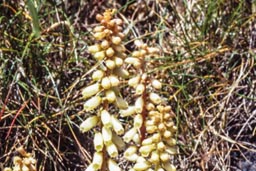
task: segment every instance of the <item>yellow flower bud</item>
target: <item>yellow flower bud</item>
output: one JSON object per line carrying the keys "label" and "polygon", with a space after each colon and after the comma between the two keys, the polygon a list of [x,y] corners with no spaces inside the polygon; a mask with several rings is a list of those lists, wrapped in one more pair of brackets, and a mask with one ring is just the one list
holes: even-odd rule
{"label": "yellow flower bud", "polygon": [[100,45],[96,44],[88,47],[88,51],[93,54],[95,54],[95,53],[100,51],[101,50]]}
{"label": "yellow flower bud", "polygon": [[136,47],[141,48],[143,46],[143,42],[140,40],[135,40],[134,42],[135,46],[138,46]]}
{"label": "yellow flower bud", "polygon": [[104,126],[103,125],[102,132],[103,140],[105,145],[108,145],[112,143],[112,131],[108,128]]}
{"label": "yellow flower bud", "polygon": [[101,97],[97,96],[95,96],[91,98],[84,103],[84,108],[86,111],[90,111],[98,107],[101,103]]}
{"label": "yellow flower bud", "polygon": [[140,63],[141,62],[140,59],[132,57],[127,57],[125,60],[125,61],[127,64],[131,64],[134,65],[134,63]]}
{"label": "yellow flower bud", "polygon": [[160,154],[160,158],[162,162],[166,162],[170,160],[170,155],[168,153],[164,152],[163,152],[161,153]]}
{"label": "yellow flower bud", "polygon": [[139,162],[135,164],[133,168],[137,171],[143,171],[149,168],[150,168],[150,164],[146,162]]}
{"label": "yellow flower bud", "polygon": [[159,156],[159,155],[157,151],[152,151],[149,161],[150,159],[150,162],[155,163],[159,163],[159,159],[160,161]]}
{"label": "yellow flower bud", "polygon": [[97,33],[93,33],[95,34],[93,35],[96,40],[103,40],[101,39],[105,38],[106,34],[105,32],[95,32]]}
{"label": "yellow flower bud", "polygon": [[101,168],[103,161],[103,153],[101,152],[95,152],[93,156],[92,167],[96,170],[102,169]]}
{"label": "yellow flower bud", "polygon": [[94,71],[92,75],[92,79],[95,81],[101,80],[103,78],[104,74],[105,73],[101,70],[98,70]]}
{"label": "yellow flower bud", "polygon": [[132,139],[134,135],[135,135],[137,131],[136,132],[136,128],[131,128],[131,129],[127,131],[123,137],[123,138],[126,143],[129,143]]}
{"label": "yellow flower bud", "polygon": [[112,43],[116,45],[119,45],[121,42],[122,41],[120,37],[116,36],[113,36],[112,39]]}
{"label": "yellow flower bud", "polygon": [[93,31],[94,32],[101,32],[106,28],[103,26],[96,26]]}
{"label": "yellow flower bud", "polygon": [[143,110],[144,105],[144,101],[142,97],[140,95],[140,98],[139,96],[135,102],[135,107],[136,113],[141,113]]}
{"label": "yellow flower bud", "polygon": [[165,142],[170,146],[174,146],[178,143],[177,142],[174,138],[168,138],[170,139],[166,139]]}
{"label": "yellow flower bud", "polygon": [[135,144],[140,144],[141,140],[141,138],[139,134],[137,132],[133,137],[132,139]]}
{"label": "yellow flower bud", "polygon": [[109,171],[123,171],[121,169],[115,161],[111,159],[108,159],[108,167]]}
{"label": "yellow flower bud", "polygon": [[114,50],[117,52],[125,52],[126,48],[125,49],[124,45],[113,45]]}
{"label": "yellow flower bud", "polygon": [[110,157],[113,158],[118,156],[118,151],[116,145],[111,142],[111,143],[106,146],[106,149]]}
{"label": "yellow flower bud", "polygon": [[138,84],[136,88],[135,94],[137,95],[141,95],[145,90],[145,85],[143,84]]}
{"label": "yellow flower bud", "polygon": [[172,133],[170,131],[166,130],[165,130],[163,134],[163,137],[166,139],[170,138],[172,135]]}
{"label": "yellow flower bud", "polygon": [[146,126],[146,129],[147,133],[153,133],[157,131],[157,126],[153,125],[151,126]]}
{"label": "yellow flower bud", "polygon": [[116,76],[112,75],[108,77],[110,78],[109,79],[111,83],[112,88],[113,87],[118,86],[120,82],[118,78]]}
{"label": "yellow flower bud", "polygon": [[138,154],[134,153],[134,154],[126,156],[124,156],[125,159],[132,162],[136,162],[139,157]]}
{"label": "yellow flower bud", "polygon": [[148,111],[151,111],[155,109],[155,105],[151,103],[147,103],[146,108]]}
{"label": "yellow flower bud", "polygon": [[131,146],[130,146],[126,149],[124,153],[124,157],[128,157],[136,153],[137,151],[137,147],[133,145]]}
{"label": "yellow flower bud", "polygon": [[97,125],[98,121],[99,120],[97,116],[92,116],[86,119],[86,120],[81,123],[80,128],[81,132],[83,132],[83,133],[88,131]]}
{"label": "yellow flower bud", "polygon": [[105,57],[105,52],[103,51],[98,51],[100,52],[96,52],[94,55],[94,58],[99,61],[103,60]]}
{"label": "yellow flower bud", "polygon": [[157,171],[166,171],[162,168],[158,168]]}
{"label": "yellow flower bud", "polygon": [[106,51],[106,55],[109,57],[112,57],[113,56],[115,52],[114,52],[113,48],[109,47]]}
{"label": "yellow flower bud", "polygon": [[152,85],[155,89],[161,89],[162,87],[162,83],[158,80],[154,79],[154,81],[153,79],[151,83]]}
{"label": "yellow flower bud", "polygon": [[102,78],[101,82],[101,86],[105,89],[109,89],[111,87],[111,83],[109,77],[105,77],[103,78]]}
{"label": "yellow flower bud", "polygon": [[139,151],[143,157],[148,157],[151,152],[156,149],[156,146],[154,144],[150,144],[150,145],[141,146],[139,150]]}
{"label": "yellow flower bud", "polygon": [[125,117],[130,116],[136,113],[135,106],[130,106],[125,110],[120,110],[120,115],[121,117]]}
{"label": "yellow flower bud", "polygon": [[101,88],[99,83],[94,83],[96,84],[93,84],[83,89],[82,92],[83,98],[87,98],[92,96],[96,94],[100,91],[100,87]]}
{"label": "yellow flower bud", "polygon": [[159,142],[161,138],[161,135],[158,133],[156,133],[152,135],[152,138],[153,142]]}
{"label": "yellow flower bud", "polygon": [[108,111],[104,110],[102,110],[100,114],[101,118],[101,120],[104,126],[108,128],[112,126],[111,117],[111,116]]}
{"label": "yellow flower bud", "polygon": [[93,139],[94,144],[94,148],[97,152],[102,151],[103,147],[104,147],[102,134],[100,132],[96,132],[94,135],[94,141]]}
{"label": "yellow flower bud", "polygon": [[111,103],[112,103],[116,101],[116,95],[114,91],[112,90],[107,90],[106,93],[106,98],[110,104]]}
{"label": "yellow flower bud", "polygon": [[115,102],[117,103],[115,103],[119,109],[123,110],[128,108],[128,103],[122,98],[121,97],[117,97],[117,98]]}
{"label": "yellow flower bud", "polygon": [[13,170],[9,167],[6,167],[6,169],[5,167],[3,171],[11,171]]}
{"label": "yellow flower bud", "polygon": [[122,135],[124,133],[124,129],[121,123],[116,117],[112,115],[111,118],[112,126],[117,135]]}
{"label": "yellow flower bud", "polygon": [[105,49],[109,48],[110,44],[109,41],[105,40],[104,39],[101,43],[100,47],[103,49]]}
{"label": "yellow flower bud", "polygon": [[160,151],[164,151],[166,148],[165,144],[161,141],[161,143],[160,141],[157,145],[157,149]]}
{"label": "yellow flower bud", "polygon": [[115,57],[114,60],[116,66],[119,67],[123,65],[123,59],[118,57]]}
{"label": "yellow flower bud", "polygon": [[109,59],[105,61],[106,67],[111,70],[113,70],[116,66],[115,62],[112,60]]}
{"label": "yellow flower bud", "polygon": [[140,75],[137,75],[137,76],[130,79],[129,78],[128,85],[132,87],[136,87],[139,83],[140,81],[140,77],[141,79]]}
{"label": "yellow flower bud", "polygon": [[149,97],[152,103],[153,102],[155,104],[160,104],[162,100],[161,99],[161,98],[158,94],[154,93],[150,93]]}
{"label": "yellow flower bud", "polygon": [[142,142],[142,144],[143,146],[152,144],[153,142],[153,141],[152,137],[151,137],[144,139]]}
{"label": "yellow flower bud", "polygon": [[143,119],[141,114],[137,114],[134,118],[134,123],[133,124],[134,128],[138,128],[137,129],[141,127],[143,122]]}
{"label": "yellow flower bud", "polygon": [[139,51],[134,51],[132,54],[133,57],[138,58],[142,56],[141,52]]}

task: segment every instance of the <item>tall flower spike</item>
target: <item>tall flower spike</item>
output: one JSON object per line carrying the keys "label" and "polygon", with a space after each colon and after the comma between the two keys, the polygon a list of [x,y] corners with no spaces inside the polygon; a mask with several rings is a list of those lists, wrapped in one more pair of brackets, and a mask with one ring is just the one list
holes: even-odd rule
{"label": "tall flower spike", "polygon": [[[88,47],[88,50],[99,64],[99,66],[96,70],[92,72],[92,83],[82,90],[82,94],[86,101],[84,104],[84,109],[88,112],[94,110],[97,115],[88,117],[80,126],[81,132],[86,132],[92,129],[96,128],[93,140],[95,151],[92,163],[87,169],[88,171],[93,170],[106,170],[106,168],[101,168],[108,166],[110,171],[114,170],[116,171],[121,170],[114,160],[110,158],[115,158],[119,154],[118,149],[124,149],[124,142],[119,136],[125,133],[124,128],[119,120],[118,112],[114,111],[120,109],[125,110],[128,106],[126,101],[121,96],[119,88],[121,81],[129,76],[128,71],[124,69],[123,65],[126,57],[125,48],[122,42],[124,35],[121,28],[122,20],[113,18],[114,10],[106,10],[103,15],[99,14],[95,18],[101,23],[93,29],[93,36],[95,40],[95,44]],[[110,103],[112,109],[114,105],[116,106],[115,110],[110,110]]]}
{"label": "tall flower spike", "polygon": [[[137,171],[152,170],[163,171],[161,170],[175,171],[176,169],[170,162],[171,156],[176,153],[176,141],[174,137],[176,129],[170,114],[171,110],[170,106],[164,106],[164,99],[159,95],[158,91],[162,89],[162,83],[158,80],[145,73],[151,67],[146,62],[150,60],[158,51],[158,49],[149,47],[145,44],[137,40],[135,43],[139,50],[134,51],[131,56],[125,60],[126,63],[133,66],[136,70],[136,76],[129,79],[128,84],[135,89],[135,96],[137,96],[134,106],[130,106],[127,110],[123,110],[120,112],[122,117],[133,116],[134,119],[133,126],[124,136],[124,141],[128,143],[132,140],[131,136],[135,137],[136,133],[135,130],[139,131],[141,137],[141,141],[133,141],[137,144],[136,153],[133,145],[124,153],[126,160],[135,162],[133,170]],[[136,156],[136,160],[131,159],[131,156]]]}

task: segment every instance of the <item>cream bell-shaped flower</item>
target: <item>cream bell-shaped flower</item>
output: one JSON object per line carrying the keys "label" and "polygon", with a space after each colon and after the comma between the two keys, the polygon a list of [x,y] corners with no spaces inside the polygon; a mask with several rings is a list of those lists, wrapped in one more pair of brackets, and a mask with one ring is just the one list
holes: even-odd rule
{"label": "cream bell-shaped flower", "polygon": [[151,163],[159,163],[160,159],[159,155],[157,151],[152,151],[151,155],[149,160],[150,160]]}
{"label": "cream bell-shaped flower", "polygon": [[103,110],[100,112],[101,120],[101,121],[106,128],[110,128],[112,125],[111,116],[107,110]]}
{"label": "cream bell-shaped flower", "polygon": [[92,128],[96,126],[99,120],[100,119],[96,116],[92,116],[86,119],[86,120],[81,123],[80,128],[81,132],[83,132],[83,133],[88,131],[92,129]]}
{"label": "cream bell-shaped flower", "polygon": [[108,145],[112,143],[112,130],[111,132],[110,128],[104,127],[106,126],[103,126],[102,131],[103,140],[105,145]]}
{"label": "cream bell-shaped flower", "polygon": [[147,162],[139,162],[135,164],[133,168],[137,171],[143,171],[149,169],[151,165]]}
{"label": "cream bell-shaped flower", "polygon": [[102,151],[102,150],[104,146],[103,138],[101,133],[100,132],[96,132],[94,135],[94,141],[93,139],[94,147],[94,148],[97,152]]}
{"label": "cream bell-shaped flower", "polygon": [[118,57],[115,57],[114,60],[116,66],[119,67],[123,65],[123,59]]}
{"label": "cream bell-shaped flower", "polygon": [[109,171],[123,171],[121,169],[116,162],[112,159],[108,159],[108,164],[107,162]]}
{"label": "cream bell-shaped flower", "polygon": [[95,34],[93,35],[96,40],[103,40],[101,39],[105,38],[106,34],[105,32],[95,32],[97,33],[93,33]]}
{"label": "cream bell-shaped flower", "polygon": [[126,149],[124,153],[124,157],[127,157],[132,155],[136,153],[137,151],[137,147],[134,145],[129,146],[127,149]]}
{"label": "cream bell-shaped flower", "polygon": [[100,45],[100,46],[102,49],[106,49],[109,48],[110,44],[108,40],[103,40]]}
{"label": "cream bell-shaped flower", "polygon": [[91,98],[84,103],[84,108],[86,111],[90,111],[98,107],[101,103],[101,97],[97,96],[95,96]]}
{"label": "cream bell-shaped flower", "polygon": [[135,108],[136,110],[135,106],[129,106],[128,108],[124,110],[120,110],[120,115],[121,117],[125,117],[130,116],[136,113],[136,112]]}
{"label": "cream bell-shaped flower", "polygon": [[143,84],[138,84],[136,88],[135,93],[137,95],[141,95],[145,90],[145,85]]}
{"label": "cream bell-shaped flower", "polygon": [[118,108],[122,110],[124,110],[128,108],[128,103],[121,97],[117,97],[115,103]]}
{"label": "cream bell-shaped flower", "polygon": [[139,84],[141,77],[142,76],[138,75],[137,76],[132,78],[128,80],[128,85],[132,87],[137,88],[135,87]]}
{"label": "cream bell-shaped flower", "polygon": [[106,148],[107,151],[110,157],[113,158],[118,156],[118,150],[115,144],[113,143],[111,143],[107,145]]}
{"label": "cream bell-shaped flower", "polygon": [[104,89],[108,89],[111,88],[111,83],[109,77],[105,77],[104,78],[103,77],[101,81],[101,85]]}
{"label": "cream bell-shaped flower", "polygon": [[140,98],[139,96],[135,102],[135,109],[136,113],[141,113],[143,110],[144,105],[144,101],[142,97],[141,95]]}
{"label": "cream bell-shaped flower", "polygon": [[162,87],[162,83],[158,80],[154,79],[154,81],[153,79],[151,83],[152,85],[155,89],[161,89]]}
{"label": "cream bell-shaped flower", "polygon": [[124,141],[127,143],[129,143],[132,139],[134,135],[135,135],[137,131],[136,128],[132,127],[134,128],[132,128],[126,132],[124,136],[123,137]]}
{"label": "cream bell-shaped flower", "polygon": [[133,126],[138,129],[139,128],[142,126],[143,120],[142,115],[141,114],[137,114],[134,118],[134,121]]}
{"label": "cream bell-shaped flower", "polygon": [[112,126],[117,135],[121,135],[124,134],[124,129],[121,123],[116,117],[112,115],[111,118]]}
{"label": "cream bell-shaped flower", "polygon": [[115,61],[109,59],[105,61],[105,64],[108,69],[113,70],[116,66],[116,65]]}
{"label": "cream bell-shaped flower", "polygon": [[112,57],[113,56],[115,52],[112,47],[110,47],[106,50],[106,54],[108,57]]}
{"label": "cream bell-shaped flower", "polygon": [[103,60],[105,57],[105,52],[103,51],[98,51],[100,52],[96,52],[94,55],[94,58],[99,61]]}
{"label": "cream bell-shaped flower", "polygon": [[107,101],[110,103],[112,103],[116,101],[116,95],[114,91],[110,89],[111,90],[108,90],[105,92]]}
{"label": "cream bell-shaped flower", "polygon": [[160,158],[162,162],[166,162],[170,160],[170,155],[169,154],[165,152],[161,152],[160,154]]}
{"label": "cream bell-shaped flower", "polygon": [[88,47],[88,51],[93,54],[100,51],[101,49],[100,45],[96,44]]}
{"label": "cream bell-shaped flower", "polygon": [[92,79],[95,81],[101,80],[104,76],[104,72],[101,70],[97,70],[95,71],[94,71],[92,75]]}
{"label": "cream bell-shaped flower", "polygon": [[93,156],[92,166],[95,170],[99,170],[101,168],[103,161],[103,153],[101,152],[95,152]]}
{"label": "cream bell-shaped flower", "polygon": [[136,162],[139,157],[139,155],[135,153],[129,156],[125,156],[124,158],[129,161],[134,162]]}
{"label": "cream bell-shaped flower", "polygon": [[116,45],[119,45],[121,42],[122,41],[120,37],[116,36],[113,36],[111,39],[112,43]]}
{"label": "cream bell-shaped flower", "polygon": [[112,75],[110,75],[109,78],[110,82],[112,87],[118,86],[120,82],[118,78],[116,76]]}
{"label": "cream bell-shaped flower", "polygon": [[155,144],[151,144],[149,145],[141,146],[139,150],[139,151],[143,157],[148,157],[151,152],[156,149],[156,148]]}
{"label": "cream bell-shaped flower", "polygon": [[152,103],[156,104],[160,104],[162,100],[161,101],[161,97],[157,94],[155,93],[151,93],[150,92],[149,97]]}
{"label": "cream bell-shaped flower", "polygon": [[93,84],[83,89],[82,92],[83,98],[87,98],[92,96],[96,94],[100,91],[101,88],[99,83],[94,83],[96,84]]}

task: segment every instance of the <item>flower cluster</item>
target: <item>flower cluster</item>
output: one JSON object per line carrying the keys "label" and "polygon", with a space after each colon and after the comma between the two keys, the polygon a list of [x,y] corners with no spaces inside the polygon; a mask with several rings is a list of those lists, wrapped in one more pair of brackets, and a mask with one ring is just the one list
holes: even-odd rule
{"label": "flower cluster", "polygon": [[[124,136],[124,141],[127,142],[134,140],[135,144],[130,146],[124,153],[124,157],[129,161],[136,162],[131,170],[140,171],[152,170],[163,171],[165,170],[170,171],[175,171],[176,169],[170,162],[171,156],[177,152],[175,148],[176,142],[174,136],[177,128],[172,120],[174,116],[171,111],[171,107],[165,105],[162,97],[157,93],[162,87],[162,83],[158,80],[145,73],[146,68],[145,59],[150,60],[151,56],[155,55],[159,50],[155,48],[151,48],[139,41],[135,41],[135,45],[140,49],[133,52],[131,57],[128,58],[124,61],[136,68],[139,74],[129,80],[128,84],[134,88],[137,99],[134,106],[130,106],[127,110],[121,110],[121,116],[129,116],[134,115],[133,128],[128,131]],[[138,142],[136,138],[138,134],[140,134],[140,138]]]}
{"label": "flower cluster", "polygon": [[[87,171],[92,171],[99,170],[103,167],[107,166],[109,170],[113,170],[117,171],[121,170],[118,165],[114,160],[118,155],[119,149],[123,148],[123,142],[120,135],[124,134],[124,128],[122,124],[118,119],[118,115],[109,110],[109,105],[114,104],[119,109],[126,109],[128,106],[127,102],[121,97],[119,88],[121,79],[129,77],[129,73],[122,66],[126,57],[125,48],[122,44],[122,40],[125,36],[122,32],[122,20],[112,18],[114,11],[112,10],[108,10],[102,15],[98,14],[96,18],[101,24],[93,29],[93,35],[97,43],[88,47],[88,50],[98,62],[99,66],[92,74],[93,83],[82,90],[83,98],[87,100],[84,104],[84,109],[88,112],[98,108],[97,114],[88,118],[80,124],[80,129],[82,132],[86,132],[97,126],[94,135],[94,147],[95,151],[92,162],[86,170]],[[107,158],[106,155],[110,156]],[[107,161],[105,161],[106,157]]]}
{"label": "flower cluster", "polygon": [[[124,150],[126,143],[128,147],[123,154],[124,158],[128,161],[135,163],[129,171],[175,171],[176,169],[170,162],[172,155],[176,153],[176,141],[174,137],[177,128],[173,121],[174,114],[172,114],[170,106],[166,105],[165,101],[158,92],[162,89],[162,82],[146,72],[151,66],[149,61],[160,51],[156,48],[150,47],[140,41],[134,41],[138,50],[132,52],[130,56],[126,55],[125,47],[121,44],[125,34],[121,32],[122,19],[112,19],[114,10],[108,10],[101,15],[99,14],[95,17],[101,24],[93,29],[93,35],[97,43],[88,47],[88,50],[98,62],[98,68],[93,71],[91,76],[93,82],[82,90],[83,98],[85,99],[84,108],[86,112],[95,111],[96,114],[87,118],[80,126],[82,133],[94,129],[94,140],[93,140],[95,152],[91,163],[85,171],[107,170],[112,171],[122,171],[115,160],[119,155],[120,150]],[[122,81],[130,86],[127,90],[134,89],[135,104],[128,106],[127,102],[122,98],[122,93],[119,88]],[[118,118],[126,118],[130,118],[124,127]],[[130,73],[136,73],[134,77],[129,77]],[[126,71],[124,64],[129,67]],[[123,80],[129,78],[128,81]],[[131,125],[130,119],[133,121]]]}
{"label": "flower cluster", "polygon": [[27,153],[24,149],[25,148],[21,147],[16,150],[20,153],[20,155],[23,157],[18,156],[14,156],[13,159],[13,164],[14,166],[12,168],[8,167],[4,168],[4,171],[36,171],[36,160],[33,158],[31,153]]}

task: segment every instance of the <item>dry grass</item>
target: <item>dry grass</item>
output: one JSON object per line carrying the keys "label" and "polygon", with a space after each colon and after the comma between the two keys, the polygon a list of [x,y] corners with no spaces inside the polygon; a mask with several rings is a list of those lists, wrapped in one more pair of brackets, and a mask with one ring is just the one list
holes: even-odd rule
{"label": "dry grass", "polygon": [[132,44],[136,38],[141,38],[150,45],[156,46],[161,49],[161,57],[156,61],[157,67],[149,72],[161,78],[165,84],[163,94],[168,98],[176,117],[176,123],[178,127],[179,154],[175,155],[177,170],[194,171],[198,170],[225,171],[242,170],[256,165],[256,146],[255,142],[256,130],[256,90],[256,61],[255,51],[256,47],[255,6],[255,2],[210,0],[204,1],[197,0],[187,1],[138,1],[134,0],[126,1],[56,1],[35,1],[37,5],[25,4],[23,0],[15,1],[5,1],[0,4],[0,131],[0,161],[4,167],[10,165],[11,159],[16,153],[16,148],[22,145],[38,159],[38,170],[84,170],[90,160],[92,152],[91,143],[92,135],[88,134],[84,135],[79,132],[78,126],[86,114],[82,109],[83,102],[80,98],[80,91],[89,81],[87,75],[94,62],[86,50],[87,46],[92,44],[90,37],[90,30],[95,24],[95,15],[107,8],[119,8],[117,15],[125,21],[125,32],[127,33],[126,46],[130,51],[134,48]]}

